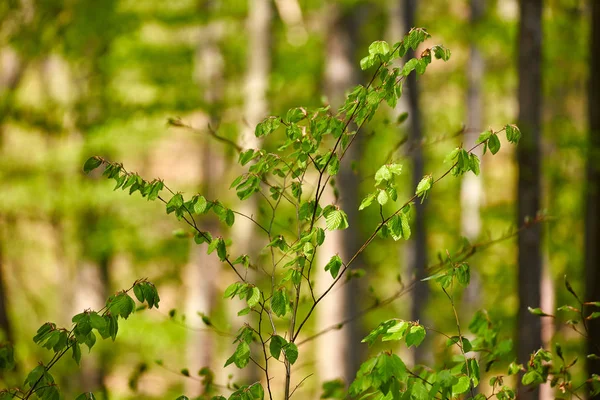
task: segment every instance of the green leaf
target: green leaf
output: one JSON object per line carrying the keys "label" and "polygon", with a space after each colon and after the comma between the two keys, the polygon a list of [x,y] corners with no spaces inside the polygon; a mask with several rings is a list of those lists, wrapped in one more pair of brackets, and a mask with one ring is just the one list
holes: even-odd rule
{"label": "green leaf", "polygon": [[134,286],[133,288],[134,294],[139,302],[142,303],[145,301],[143,290],[141,285],[139,283],[135,285]]}
{"label": "green leaf", "polygon": [[470,269],[468,264],[466,263],[461,263],[456,269],[456,276],[459,283],[463,286],[468,286],[470,282]]}
{"label": "green leaf", "polygon": [[509,124],[505,126],[506,135],[507,139],[510,143],[516,144],[520,141],[521,135],[521,133],[519,129],[516,125],[512,124]]}
{"label": "green leaf", "polygon": [[428,193],[431,188],[433,184],[433,177],[430,175],[424,176],[417,186],[416,192],[415,194],[423,199],[427,197]]}
{"label": "green leaf", "polygon": [[411,235],[411,231],[407,213],[400,212],[393,216],[387,224],[388,229],[389,227],[389,232],[393,239],[396,241],[402,238],[409,239]]}
{"label": "green leaf", "polygon": [[359,207],[359,211],[364,209],[371,205],[377,196],[376,193],[369,193],[362,201]]}
{"label": "green leaf", "polygon": [[216,241],[217,243],[216,247],[218,258],[219,256],[220,261],[225,261],[227,257],[227,254],[226,247],[224,239],[220,238]]}
{"label": "green leaf", "polygon": [[448,61],[451,55],[451,51],[440,45],[437,45],[432,47],[433,52],[436,59],[440,59],[444,61]]}
{"label": "green leaf", "polygon": [[460,376],[457,383],[456,384],[452,386],[452,396],[455,397],[466,392],[470,389],[470,378],[466,376]]}
{"label": "green leaf", "polygon": [[480,173],[480,160],[475,154],[471,153],[469,156],[469,168],[475,175],[479,175]]}
{"label": "green leaf", "polygon": [[287,306],[288,300],[286,290],[282,288],[275,291],[271,299],[271,308],[276,315],[280,317],[284,317],[287,311]]}
{"label": "green leaf", "polygon": [[239,282],[234,282],[227,287],[223,295],[223,298],[233,298],[238,292],[243,284]]}
{"label": "green leaf", "polygon": [[80,364],[81,354],[80,346],[79,343],[75,342],[72,347],[72,357],[78,365]]}
{"label": "green leaf", "polygon": [[400,340],[405,337],[406,334],[410,325],[407,321],[398,321],[396,324],[388,328],[386,332],[382,337],[382,341],[395,341]]}
{"label": "green leaf", "polygon": [[409,347],[413,346],[418,347],[424,339],[426,334],[424,327],[417,325],[413,325],[406,336],[406,345]]}
{"label": "green leaf", "polygon": [[14,349],[11,343],[6,342],[1,344],[0,345],[0,371],[9,371],[15,368]]}
{"label": "green leaf", "polygon": [[376,61],[376,57],[374,55],[370,55],[365,57],[360,60],[360,67],[363,71],[368,69],[375,65]]}
{"label": "green leaf", "polygon": [[390,51],[390,47],[388,43],[384,41],[374,41],[369,47],[368,51],[370,55],[387,55]]}
{"label": "green leaf", "polygon": [[545,380],[541,374],[535,370],[530,370],[524,374],[522,380],[522,384],[527,386],[528,385],[537,385],[543,383]]}
{"label": "green leaf", "polygon": [[361,342],[363,343],[367,342],[371,346],[379,337],[379,336],[383,335],[387,333],[389,328],[396,325],[398,321],[393,319],[381,323],[364,338]]}
{"label": "green leaf", "polygon": [[528,307],[528,310],[531,314],[539,316],[546,316],[551,317],[553,316],[544,312],[539,308],[534,308]]}
{"label": "green leaf", "polygon": [[404,76],[408,76],[419,64],[419,60],[415,58],[412,58],[405,64],[402,70],[402,75]]}
{"label": "green leaf", "polygon": [[248,364],[250,357],[250,347],[248,343],[242,340],[238,345],[234,353],[225,363],[225,367],[233,363],[239,368],[244,368]]}
{"label": "green leaf", "polygon": [[255,133],[255,137],[261,137],[266,136],[270,134],[277,129],[278,129],[282,122],[276,117],[267,117],[260,123],[256,126]]}
{"label": "green leaf", "polygon": [[86,161],[83,168],[83,171],[87,174],[102,165],[102,159],[96,156],[93,156]]}
{"label": "green leaf", "polygon": [[282,349],[284,353],[286,358],[290,363],[290,364],[294,364],[296,361],[299,355],[297,346],[293,343],[288,343],[282,347]]}
{"label": "green leaf", "polygon": [[324,212],[325,217],[326,221],[326,226],[328,230],[342,230],[348,228],[347,215],[343,211],[336,208],[332,208]]}
{"label": "green leaf", "polygon": [[248,292],[247,297],[246,296],[247,303],[250,308],[254,307],[259,303],[260,299],[260,291],[257,286],[253,286]]}
{"label": "green leaf", "polygon": [[43,341],[56,329],[56,325],[53,323],[47,322],[40,327],[37,332],[33,339],[35,343],[39,344]]}
{"label": "green leaf", "polygon": [[166,210],[168,215],[169,214],[179,209],[183,206],[183,202],[184,202],[182,195],[179,193],[172,197],[166,205]]}
{"label": "green leaf", "polygon": [[238,163],[243,166],[245,165],[255,157],[254,149],[248,149],[248,150],[241,152],[239,156]]}
{"label": "green leaf", "polygon": [[106,321],[103,317],[96,312],[92,311],[90,314],[90,324],[93,328],[98,330],[99,331],[106,329],[107,322]]}
{"label": "green leaf", "polygon": [[476,142],[477,145],[486,141],[493,135],[493,131],[492,130],[488,130],[480,134]]}
{"label": "green leaf", "polygon": [[383,206],[384,205],[388,202],[389,198],[387,191],[383,190],[380,189],[378,194],[377,196],[377,200],[379,204]]}
{"label": "green leaf", "polygon": [[336,253],[330,260],[325,267],[325,271],[329,271],[334,279],[337,278],[340,268],[343,264],[343,262],[340,257]]}
{"label": "green leaf", "polygon": [[594,312],[585,318],[587,319],[585,320],[590,320],[599,318],[600,316],[600,312]]}
{"label": "green leaf", "polygon": [[496,134],[492,134],[489,138],[487,144],[487,145],[489,149],[492,154],[495,154],[500,150],[501,146],[500,140]]}
{"label": "green leaf", "polygon": [[288,110],[288,111],[285,118],[285,122],[289,124],[298,122],[305,118],[307,115],[306,111],[304,108],[298,107],[300,108],[295,108]]}
{"label": "green leaf", "polygon": [[278,335],[271,336],[269,348],[270,349],[270,353],[274,358],[279,359],[281,352],[282,348],[288,343],[285,339]]}
{"label": "green leaf", "polygon": [[523,368],[524,367],[520,364],[516,364],[515,362],[511,362],[508,368],[508,376],[518,374]]}
{"label": "green leaf", "polygon": [[127,293],[123,292],[110,297],[106,304],[109,312],[115,316],[119,316],[125,319],[127,319],[132,312],[133,312],[135,308],[135,304],[132,298],[131,298]]}

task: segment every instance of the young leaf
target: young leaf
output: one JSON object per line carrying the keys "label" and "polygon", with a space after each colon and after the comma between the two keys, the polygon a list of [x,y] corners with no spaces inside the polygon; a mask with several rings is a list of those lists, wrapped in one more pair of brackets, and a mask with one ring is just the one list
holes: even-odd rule
{"label": "young leaf", "polygon": [[336,208],[332,208],[324,212],[325,217],[326,221],[326,226],[328,230],[342,230],[348,228],[347,215],[343,211]]}
{"label": "young leaf", "polygon": [[421,343],[425,337],[426,333],[425,329],[419,325],[413,325],[406,336],[406,345],[409,347],[413,346],[418,347]]}
{"label": "young leaf", "polygon": [[528,307],[528,310],[531,314],[539,316],[549,317],[553,317],[553,316],[544,312],[539,308],[536,308]]}
{"label": "young leaf", "polygon": [[509,124],[505,126],[506,135],[507,139],[510,143],[517,144],[518,144],[519,141],[521,137],[521,133],[519,129],[516,125],[512,124]]}
{"label": "young leaf", "polygon": [[417,196],[422,198],[422,200],[426,198],[433,184],[433,177],[430,175],[424,176],[417,186],[416,193],[415,193]]}
{"label": "young leaf", "polygon": [[487,145],[489,149],[492,154],[496,154],[500,149],[501,145],[500,141],[497,135],[496,134],[492,134],[489,138],[487,144]]}
{"label": "young leaf", "polygon": [[271,337],[270,342],[269,348],[271,354],[274,358],[279,359],[281,352],[282,348],[288,343],[285,339],[278,335],[275,335]]}
{"label": "young leaf", "polygon": [[102,165],[102,159],[96,156],[94,156],[90,158],[85,162],[83,169],[86,174],[90,173],[92,171]]}
{"label": "young leaf", "polygon": [[253,286],[248,292],[246,299],[247,301],[248,306],[251,308],[255,306],[259,303],[260,297],[260,291],[257,286]]}
{"label": "young leaf", "polygon": [[172,197],[166,205],[166,210],[168,215],[169,214],[177,210],[183,206],[183,199],[182,195],[179,193]]}
{"label": "young leaf", "polygon": [[368,50],[370,55],[375,55],[379,54],[382,55],[386,55],[390,52],[390,47],[388,43],[384,41],[375,41],[370,45]]}
{"label": "young leaf", "polygon": [[325,271],[329,271],[334,279],[337,278],[338,273],[343,263],[339,255],[334,255],[325,267]]}
{"label": "young leaf", "polygon": [[283,288],[276,291],[271,299],[271,308],[276,315],[280,317],[284,317],[287,311],[287,306],[288,300],[286,291]]}
{"label": "young leaf", "polygon": [[293,343],[288,343],[282,347],[282,349],[284,353],[286,358],[290,363],[290,364],[294,364],[296,361],[298,357],[298,350],[297,346]]}
{"label": "young leaf", "polygon": [[250,356],[250,348],[248,343],[242,340],[239,344],[234,355],[235,359],[234,361],[235,365],[239,368],[244,368],[248,364]]}
{"label": "young leaf", "polygon": [[388,202],[389,198],[389,196],[386,190],[379,189],[381,190],[378,191],[377,199],[378,203],[383,206],[384,205]]}
{"label": "young leaf", "polygon": [[376,193],[369,193],[362,201],[359,207],[359,211],[364,209],[371,205],[377,196]]}

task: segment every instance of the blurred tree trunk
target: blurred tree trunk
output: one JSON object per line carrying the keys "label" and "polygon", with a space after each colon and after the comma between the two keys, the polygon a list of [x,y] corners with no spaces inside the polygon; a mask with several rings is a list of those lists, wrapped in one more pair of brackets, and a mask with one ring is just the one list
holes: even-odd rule
{"label": "blurred tree trunk", "polygon": [[[588,98],[589,140],[586,175],[587,179],[585,231],[585,262],[587,287],[586,296],[586,301],[600,301],[600,32],[600,1],[591,0],[591,26]],[[600,355],[600,319],[589,320],[589,332],[588,353]],[[600,375],[600,361],[587,359],[588,375],[595,374]]]}
{"label": "blurred tree trunk", "polygon": [[[419,103],[420,99],[418,84],[415,73],[411,73],[406,80],[405,92],[408,99],[408,110],[410,117],[408,121],[410,157],[412,162],[412,185],[414,190],[424,175],[424,156],[422,147],[423,135]],[[425,218],[425,212],[426,202],[415,201],[415,212],[414,230],[412,246],[409,251],[410,255],[409,266],[418,280],[424,277],[427,260],[427,236]],[[412,292],[411,313],[411,321],[422,320],[429,296],[429,286],[425,283],[418,283]],[[404,24],[407,31],[415,26],[415,17],[418,1],[414,0],[404,0]],[[414,349],[414,362],[419,363],[424,361],[425,348],[421,346]],[[415,57],[414,51],[409,50],[406,55],[406,60]]]}
{"label": "blurred tree trunk", "polygon": [[[517,158],[519,170],[518,181],[518,211],[517,224],[520,225],[529,218],[534,219],[540,207],[541,186],[540,163],[541,114],[542,102],[541,73],[542,51],[542,0],[522,0],[520,4],[519,55],[518,71],[519,77],[518,99],[519,103],[519,114],[518,123],[524,135],[517,149]],[[519,298],[517,348],[518,363],[527,363],[530,355],[541,347],[541,325],[540,318],[528,312],[528,307],[538,307],[540,303],[540,288],[542,276],[541,227],[536,224],[520,234],[518,240],[518,290]],[[539,390],[530,390],[520,386],[519,398],[526,400],[539,398]]]}
{"label": "blurred tree trunk", "polygon": [[[364,11],[361,6],[346,7],[331,5],[327,12],[329,17],[326,47],[327,54],[324,81],[325,92],[334,111],[344,103],[346,91],[356,85],[359,79],[356,60],[356,56],[362,15]],[[337,186],[339,190],[339,205],[347,213],[349,225],[354,229],[329,232],[320,254],[320,264],[327,263],[332,256],[338,253],[343,260],[347,260],[360,248],[360,224],[358,212],[359,186],[360,179],[352,169],[352,164],[360,160],[362,141],[359,136],[347,152],[342,162],[337,179]],[[362,357],[358,349],[361,336],[358,324],[353,321],[340,330],[321,336],[317,341],[318,377],[323,381],[341,378],[347,383],[351,382],[354,378]],[[318,310],[317,325],[323,328],[329,326],[333,321],[340,320],[357,313],[361,289],[358,280],[354,279],[328,295],[325,304]],[[328,272],[319,270],[317,280],[321,292],[332,282]],[[352,268],[361,268],[362,261],[358,258]],[[330,194],[326,201],[336,201]]]}
{"label": "blurred tree trunk", "polygon": [[[14,94],[21,80],[25,68],[17,54],[10,49],[6,48],[0,52],[0,156],[2,156],[4,141],[5,130],[4,121],[10,114],[10,108],[13,104]],[[8,313],[8,296],[7,289],[5,285],[6,281],[5,275],[7,266],[5,261],[3,248],[5,231],[1,229],[0,234],[0,337],[0,341],[5,339],[11,342],[14,340]],[[0,213],[0,225],[4,225],[4,217]]]}
{"label": "blurred tree trunk", "polygon": [[[464,148],[470,148],[474,146],[483,126],[483,105],[482,84],[484,73],[484,60],[480,51],[474,41],[481,20],[485,11],[485,0],[470,0],[470,17],[471,33],[470,54],[467,73],[468,84],[467,93],[467,127],[464,136]],[[480,210],[483,194],[482,182],[481,177],[470,173],[463,176],[461,188],[461,231],[464,236],[471,241],[476,239],[479,235],[481,230],[481,223]],[[482,148],[478,147],[474,152],[480,159],[482,154]]]}
{"label": "blurred tree trunk", "polygon": [[[219,44],[221,27],[218,20],[209,17],[209,22],[204,28],[196,52],[195,78],[201,89],[205,104],[208,110],[208,123],[213,130],[218,126],[217,110],[219,109],[222,98],[222,80],[223,60]],[[186,285],[186,299],[185,314],[190,318],[200,313],[210,316],[215,306],[217,295],[217,285],[221,268],[220,262],[214,254],[210,255],[206,254],[206,244],[202,245],[193,245],[189,263],[185,270],[183,280]],[[204,330],[190,333],[188,340],[188,367],[190,371],[198,371],[204,367],[209,367],[214,372],[218,381],[224,381],[223,370],[220,365],[215,365],[215,341],[213,332]],[[215,199],[215,183],[220,174],[219,169],[220,159],[214,155],[218,154],[210,140],[209,135],[203,135],[202,139],[201,172],[201,194],[211,201]],[[212,216],[202,221],[203,229],[209,231],[215,237],[220,235],[218,221]],[[189,378],[186,382],[186,391],[192,395],[203,391],[201,383]],[[203,11],[211,14],[213,5],[208,3]]]}
{"label": "blurred tree trunk", "polygon": [[[268,113],[267,94],[271,61],[271,37],[272,7],[270,0],[248,0],[249,11],[246,23],[246,32],[248,32],[247,55],[247,68],[244,96],[244,108],[241,132],[238,143],[242,149],[257,149],[261,147],[261,142],[254,133],[255,127]],[[256,233],[255,225],[248,219],[238,216],[232,230],[233,244],[236,254],[258,255],[258,242],[254,240]],[[226,302],[228,313],[236,328],[249,321],[249,317],[238,317],[236,312],[245,307],[242,300],[232,300]],[[257,197],[253,196],[243,202],[237,207],[237,211],[245,215],[257,217]],[[239,372],[241,376],[250,382],[254,382],[260,379],[258,368],[253,363]],[[253,280],[254,274],[248,273],[249,280]]]}
{"label": "blurred tree trunk", "polygon": [[[480,132],[482,132],[484,113],[483,82],[485,68],[484,59],[478,47],[476,38],[479,31],[482,19],[485,13],[486,0],[470,0],[470,53],[467,68],[467,119],[466,130],[464,134],[464,147],[468,149],[475,145]],[[475,241],[480,236],[482,224],[480,210],[484,194],[481,176],[469,173],[463,176],[461,184],[461,234],[471,242]],[[466,289],[462,301],[464,310],[469,316],[481,303],[481,281],[479,272],[472,268],[470,284]],[[481,160],[482,154],[482,148],[478,147],[473,151]],[[473,389],[472,394],[479,393],[479,387]]]}

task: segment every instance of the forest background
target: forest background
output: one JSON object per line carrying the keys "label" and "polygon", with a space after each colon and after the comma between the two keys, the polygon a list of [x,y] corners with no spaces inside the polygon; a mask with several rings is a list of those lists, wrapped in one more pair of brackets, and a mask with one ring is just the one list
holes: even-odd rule
{"label": "forest background", "polygon": [[[253,127],[267,115],[278,115],[295,106],[339,105],[346,89],[370,78],[358,66],[372,40],[398,41],[413,26],[423,26],[453,53],[449,63],[432,63],[426,75],[407,82],[407,93],[395,109],[390,108],[369,123],[337,182],[340,200],[348,211],[354,236],[334,235],[327,243],[329,253],[344,252],[369,234],[368,222],[377,212],[354,213],[369,188],[377,167],[392,158],[405,165],[398,194],[407,199],[424,173],[440,172],[445,155],[460,143],[472,143],[485,129],[519,120],[519,67],[519,2],[510,0],[430,1],[371,0],[129,1],[8,1],[0,3],[0,183],[0,338],[13,342],[18,359],[17,371],[0,376],[0,387],[15,385],[18,375],[49,355],[30,341],[35,332],[47,320],[68,326],[72,315],[88,308],[101,308],[105,298],[140,277],[150,277],[161,293],[161,309],[141,312],[123,323],[116,343],[100,343],[92,355],[83,357],[81,370],[68,360],[56,365],[54,374],[67,398],[86,390],[111,399],[160,399],[201,393],[203,384],[195,372],[205,365],[213,369],[220,384],[252,378],[256,371],[240,375],[235,366],[222,367],[240,322],[235,309],[220,294],[234,278],[214,257],[204,255],[189,239],[176,237],[181,225],[164,214],[162,206],[112,191],[111,183],[81,171],[84,160],[96,154],[121,163],[148,179],[159,177],[178,190],[189,193],[203,192],[235,205],[238,199],[228,185],[241,171],[231,167],[238,158],[236,147],[258,147]],[[540,56],[529,54],[541,66],[541,137],[534,147],[526,146],[520,162],[541,156],[538,212],[542,220],[533,247],[541,268],[520,269],[540,289],[540,301],[520,300],[518,242],[511,233],[527,222],[517,216],[518,168],[516,153],[509,145],[493,158],[483,156],[481,176],[442,181],[423,206],[417,206],[412,239],[406,242],[375,241],[364,253],[350,283],[333,292],[310,328],[298,375],[311,376],[302,386],[303,398],[319,397],[322,382],[338,378],[350,381],[370,350],[359,341],[384,318],[417,319],[444,332],[456,324],[444,294],[423,282],[401,296],[395,295],[423,266],[435,263],[439,255],[464,246],[465,240],[481,244],[508,236],[472,256],[472,282],[461,298],[460,310],[467,322],[477,309],[484,308],[498,321],[506,338],[518,341],[528,322],[517,323],[519,305],[551,310],[572,300],[562,284],[566,274],[578,294],[595,289],[586,286],[585,245],[587,180],[586,165],[599,158],[588,146],[592,106],[588,107],[591,58],[592,10],[599,9],[594,0],[548,0],[543,3]],[[574,331],[552,319],[543,319],[540,329],[544,346],[560,340],[565,353],[582,358],[573,373],[584,377],[586,344]],[[445,338],[429,337],[417,353],[396,349],[417,361],[442,363],[452,355],[439,349]],[[254,245],[251,224],[223,232],[250,247]],[[588,235],[588,248],[600,243]],[[539,396],[553,398],[548,387]],[[208,219],[201,223],[212,228],[216,222]],[[327,330],[313,341],[309,336]]]}

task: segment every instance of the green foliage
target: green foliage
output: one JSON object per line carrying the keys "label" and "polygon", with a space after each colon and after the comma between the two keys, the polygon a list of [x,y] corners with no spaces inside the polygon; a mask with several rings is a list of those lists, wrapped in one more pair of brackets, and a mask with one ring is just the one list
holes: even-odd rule
{"label": "green foliage", "polygon": [[[127,293],[137,289],[141,296],[136,295],[141,304],[145,302],[148,308],[158,308],[159,296],[153,284],[146,280],[138,280],[128,289],[109,297],[104,308],[98,311],[87,310],[72,317],[73,326],[69,329],[57,327],[54,323],[48,322],[43,324],[37,331],[32,341],[53,353],[51,360],[47,364],[41,363],[29,372],[25,380],[25,385],[23,389],[9,389],[0,391],[0,397],[28,399],[34,396],[43,400],[56,400],[60,398],[59,389],[49,371],[70,349],[73,360],[79,365],[81,358],[81,345],[85,344],[90,351],[95,344],[97,339],[96,333],[104,339],[111,338],[115,341],[118,331],[118,321],[119,317],[126,319],[135,311],[135,302]],[[14,368],[14,358],[12,346],[3,344],[0,348],[0,367],[8,369]],[[85,393],[78,396],[77,399],[96,399],[92,393]]]}
{"label": "green foliage", "polygon": [[[247,322],[239,330],[224,366],[247,367],[251,362],[264,372],[268,395],[272,400],[270,366],[277,360],[285,365],[287,399],[290,391],[292,367],[300,358],[298,338],[322,299],[344,278],[349,279],[360,273],[351,269],[352,263],[377,237],[408,240],[411,236],[410,210],[413,201],[423,201],[433,193],[437,182],[449,175],[460,176],[468,172],[480,174],[480,160],[472,151],[480,145],[494,155],[502,148],[499,133],[504,130],[509,143],[517,144],[521,136],[519,129],[511,124],[496,132],[490,130],[482,133],[472,149],[456,148],[445,158],[452,164],[444,174],[424,176],[409,199],[399,203],[396,182],[402,172],[402,164],[390,162],[380,166],[374,174],[375,186],[360,203],[359,212],[378,204],[380,220],[373,221],[372,234],[356,253],[345,260],[336,254],[323,267],[334,279],[323,293],[316,293],[312,272],[317,268],[317,255],[329,231],[350,229],[347,215],[336,199],[325,205],[322,197],[329,184],[335,187],[335,176],[339,173],[344,156],[364,125],[370,122],[383,102],[394,108],[402,94],[404,80],[412,73],[423,74],[434,58],[445,61],[450,58],[450,51],[439,45],[425,48],[419,56],[397,65],[409,49],[416,50],[430,36],[423,28],[413,28],[402,40],[392,46],[383,41],[373,42],[359,64],[362,70],[374,69],[370,84],[355,86],[339,109],[293,107],[280,116],[269,116],[255,127],[255,136],[270,141],[264,149],[240,149],[238,164],[246,169],[230,185],[241,202],[256,196],[272,213],[271,217],[245,215],[201,194],[187,194],[171,190],[161,179],[146,180],[136,173],[127,171],[122,165],[94,155],[84,163],[83,171],[88,174],[104,166],[102,175],[115,182],[115,188],[164,204],[166,213],[187,225],[192,232],[181,230],[175,234],[182,238],[193,237],[195,243],[206,247],[207,254],[213,254],[236,275],[236,280],[225,289],[223,298],[244,300],[247,304],[237,315],[248,315]],[[509,375],[522,374],[521,383],[534,387],[551,379],[551,385],[572,389],[569,370],[575,362],[565,362],[565,353],[557,343],[554,350],[561,364],[555,366],[552,352],[541,349],[533,354],[526,368],[511,360],[512,341],[503,338],[485,310],[477,312],[468,326],[473,336],[468,340],[463,334],[455,304],[455,292],[469,285],[472,273],[466,259],[447,256],[436,270],[422,280],[434,282],[448,299],[457,331],[444,334],[447,351],[455,352],[451,362],[437,367],[418,366],[410,370],[399,356],[389,351],[380,352],[365,361],[347,391],[343,382],[333,381],[324,384],[322,398],[405,399],[462,398],[469,395],[476,399],[491,398],[506,399],[515,398],[516,392],[504,383],[502,374],[490,378],[491,396],[473,393],[481,384],[481,373],[490,371],[494,364],[507,365]],[[93,349],[98,337],[115,340],[119,331],[119,319],[127,319],[137,310],[134,298],[148,308],[158,308],[160,298],[154,285],[146,280],[138,280],[128,289],[110,296],[101,310],[86,310],[72,317],[73,326],[68,330],[49,322],[40,327],[32,340],[54,354],[49,362],[38,365],[26,376],[24,389],[10,389],[0,392],[0,397],[59,399],[59,390],[49,370],[68,351],[78,365],[81,360],[81,344]],[[407,347],[419,347],[428,335],[440,333],[415,321],[389,319],[381,323],[361,341],[373,347],[377,342],[403,341]],[[236,222],[236,215],[243,216],[254,223],[264,235],[260,239],[262,254],[270,254],[271,268],[264,268],[265,259],[245,254],[236,256],[231,241],[223,237]],[[248,385],[231,385],[228,399],[263,399],[266,391],[259,382]],[[210,213],[225,226],[218,235],[200,229],[196,220]],[[0,345],[0,369],[12,369],[15,363],[12,346]],[[566,287],[579,303],[579,318],[571,320],[572,326],[600,316],[599,310],[583,315],[583,305],[567,281]],[[199,373],[207,394],[221,388],[213,383],[213,372],[204,367]],[[279,229],[275,223],[277,215],[285,213],[282,203],[294,210],[294,217],[284,220],[289,229]],[[269,278],[266,282],[246,273],[249,268],[263,271]],[[214,328],[212,321],[202,313],[202,319],[208,328]],[[83,393],[76,400],[94,399],[93,393]],[[180,375],[192,379],[190,370],[182,367]],[[535,307],[531,313],[542,316],[552,316]],[[180,120],[171,120],[171,125],[180,126]],[[286,333],[280,332],[281,326],[289,327]],[[587,382],[593,387],[596,377]],[[584,303],[596,307],[598,303]],[[574,312],[567,307],[563,311]]]}

